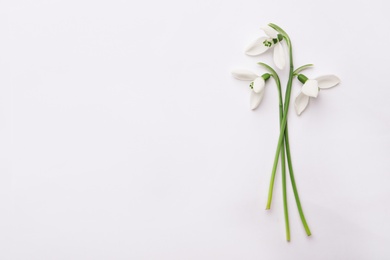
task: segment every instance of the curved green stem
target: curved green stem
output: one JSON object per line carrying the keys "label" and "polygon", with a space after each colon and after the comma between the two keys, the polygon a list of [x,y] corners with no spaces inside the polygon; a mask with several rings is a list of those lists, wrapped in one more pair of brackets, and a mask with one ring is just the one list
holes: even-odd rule
{"label": "curved green stem", "polygon": [[272,199],[272,194],[274,177],[275,175],[278,157],[281,147],[284,149],[283,139],[285,139],[285,147],[286,151],[289,170],[293,191],[300,217],[306,232],[309,237],[311,232],[304,215],[299,196],[295,180],[291,157],[287,124],[287,118],[288,112],[291,93],[292,79],[298,72],[303,70],[312,66],[312,64],[308,64],[300,67],[294,72],[291,40],[286,32],[278,26],[274,24],[268,24],[272,27],[280,33],[281,33],[286,40],[289,50],[290,65],[289,78],[286,91],[285,99],[284,112],[284,116],[281,125],[281,129],[278,142],[277,150],[275,156],[271,179],[269,195],[267,206],[269,209]]}
{"label": "curved green stem", "polygon": [[286,40],[287,44],[289,48],[289,56],[290,64],[289,77],[286,90],[285,102],[284,106],[283,117],[281,124],[279,137],[272,170],[271,179],[269,189],[267,204],[266,209],[270,209],[272,200],[274,182],[279,156],[284,140],[284,135],[287,123],[287,119],[289,107],[291,92],[294,68],[293,64],[292,47],[290,39],[288,35],[281,29],[275,25],[270,24],[271,28],[273,25],[275,29],[278,28],[277,30],[283,34]]}
{"label": "curved green stem", "polygon": [[[299,72],[312,66],[312,64],[308,64],[300,67],[295,71],[294,71],[291,41],[287,33],[277,25],[273,24],[268,24],[280,33],[286,40],[289,50],[290,68],[288,81],[286,90],[284,107],[280,105],[280,133],[277,147],[275,155],[270,184],[267,205],[266,209],[270,209],[276,170],[280,152],[282,159],[282,170],[283,192],[284,209],[285,215],[287,240],[290,240],[287,203],[286,185],[285,168],[284,156],[284,152],[286,152],[289,171],[294,195],[301,220],[308,236],[310,236],[311,232],[304,215],[299,196],[295,180],[291,157],[287,123],[287,119],[291,94],[292,81],[294,76]],[[278,86],[279,92],[279,100],[282,100],[281,94],[280,81],[275,71],[267,65],[261,64],[262,65],[268,67],[273,74]]]}
{"label": "curved green stem", "polygon": [[[281,156],[282,164],[281,162],[282,172],[282,180],[283,200],[283,205],[285,221],[286,236],[286,240],[289,241],[290,241],[290,233],[289,220],[288,207],[287,196],[286,179],[285,152],[284,150],[285,146],[284,141],[283,143],[283,148],[281,152]],[[282,113],[280,115],[280,124],[283,116],[283,114]],[[282,111],[283,105],[281,108],[281,111]]]}
{"label": "curved green stem", "polygon": [[301,220],[307,235],[310,236],[311,232],[309,227],[306,221],[300,201],[300,200],[295,180],[292,164],[289,141],[288,128],[286,125],[285,134],[285,145],[289,170],[290,178],[293,190],[294,195],[299,213]]}
{"label": "curved green stem", "polygon": [[302,66],[301,66],[298,68],[293,72],[294,76],[296,76],[301,72],[304,70],[305,70],[315,65],[311,64],[307,64]]}
{"label": "curved green stem", "polygon": [[268,25],[273,28],[277,31],[283,35],[283,36],[288,38],[288,35],[282,28],[275,24],[271,23]]}
{"label": "curved green stem", "polygon": [[[290,241],[290,229],[289,222],[288,205],[287,198],[286,177],[286,160],[284,147],[285,143],[283,142],[282,144],[283,148],[280,153],[281,161],[282,179],[283,201],[284,215],[285,219],[286,239],[288,241]],[[282,91],[279,77],[275,70],[266,64],[262,63],[257,63],[267,68],[271,73],[271,74],[275,81],[277,86],[279,99],[279,116],[280,126],[282,125],[283,115],[283,104]],[[275,177],[274,175],[273,178]]]}
{"label": "curved green stem", "polygon": [[[285,149],[285,144],[286,143],[282,142],[282,149],[280,154],[281,158],[282,181],[283,199],[283,205],[285,221],[286,236],[286,240],[290,242],[290,233],[289,221],[288,206],[287,197],[286,176],[286,169],[285,152],[284,147]],[[280,127],[282,126],[283,114],[283,105],[282,92],[279,78],[276,73],[276,78],[277,78],[276,82],[278,87],[279,97],[279,117]]]}

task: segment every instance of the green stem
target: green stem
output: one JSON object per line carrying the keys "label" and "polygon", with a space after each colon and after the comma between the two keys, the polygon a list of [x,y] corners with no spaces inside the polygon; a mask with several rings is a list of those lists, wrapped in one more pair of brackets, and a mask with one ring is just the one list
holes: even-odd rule
{"label": "green stem", "polygon": [[[283,200],[283,205],[285,221],[286,235],[286,240],[289,241],[290,241],[290,234],[289,219],[288,208],[287,195],[286,180],[286,176],[285,157],[285,150],[284,152],[285,145],[283,141],[283,148],[281,152],[281,156],[282,164],[281,162],[282,170],[282,180]],[[283,116],[283,115],[284,114],[281,114],[280,119],[280,124]]]}
{"label": "green stem", "polygon": [[315,65],[312,64],[308,64],[301,66],[295,70],[293,74],[295,75],[293,76],[296,76],[301,72],[304,70],[306,70],[306,69],[311,67]]}
{"label": "green stem", "polygon": [[288,128],[286,125],[285,134],[285,145],[289,170],[291,183],[292,185],[294,195],[299,213],[301,220],[307,235],[310,236],[311,232],[309,227],[306,221],[301,204],[295,180],[292,164],[289,141]]}
{"label": "green stem", "polygon": [[[284,147],[285,143],[283,141],[283,148],[280,154],[281,158],[282,177],[283,199],[283,204],[285,221],[286,235],[286,240],[290,242],[290,231],[289,220],[288,207],[287,198],[286,177],[286,159]],[[283,104],[282,91],[279,77],[275,70],[266,64],[262,63],[257,63],[267,68],[271,73],[276,83],[278,91],[279,103],[279,116],[280,126],[281,126],[283,118]]]}
{"label": "green stem", "polygon": [[[293,170],[290,150],[288,130],[287,123],[287,118],[291,93],[292,81],[293,77],[300,71],[312,66],[312,64],[308,64],[300,67],[294,73],[292,50],[291,40],[285,31],[278,26],[274,24],[268,24],[283,35],[286,40],[289,50],[290,65],[289,78],[287,85],[285,99],[284,109],[284,113],[280,114],[283,118],[281,121],[281,128],[276,152],[272,172],[267,205],[267,209],[269,209],[271,204],[272,198],[273,187],[275,178],[276,169],[280,152],[283,146],[282,154],[284,154],[284,149],[286,149],[287,159],[292,186],[296,202],[300,217],[306,232],[309,237],[311,232],[305,218],[301,204],[296,184]],[[286,179],[284,175],[284,178],[282,172],[283,188],[283,195],[285,211],[286,231],[288,226],[288,215],[286,215],[287,209],[287,196],[285,192],[286,190]],[[277,79],[277,83],[280,88],[280,82],[275,71],[273,71],[276,75]],[[288,240],[289,242],[289,230],[288,233]],[[281,90],[280,92],[280,100],[281,98]],[[282,169],[283,167],[283,161],[282,163]]]}
{"label": "green stem", "polygon": [[[290,242],[290,233],[289,220],[288,207],[287,198],[286,177],[286,168],[285,163],[286,165],[285,150],[285,143],[283,140],[282,145],[283,149],[282,149],[280,154],[281,158],[282,178],[283,201],[284,214],[285,220],[286,236],[286,240]],[[279,115],[280,127],[282,126],[283,114],[283,105],[282,92],[281,88],[280,81],[277,75],[276,76],[277,80],[276,81],[278,89],[279,95]]]}
{"label": "green stem", "polygon": [[287,123],[287,119],[289,107],[291,92],[292,83],[294,70],[293,62],[292,49],[291,41],[287,35],[283,36],[285,37],[287,44],[289,48],[289,52],[290,66],[289,77],[286,90],[285,102],[282,123],[281,121],[280,133],[279,137],[273,165],[270,184],[266,209],[270,209],[272,200],[274,182],[279,156],[284,139],[284,135]]}

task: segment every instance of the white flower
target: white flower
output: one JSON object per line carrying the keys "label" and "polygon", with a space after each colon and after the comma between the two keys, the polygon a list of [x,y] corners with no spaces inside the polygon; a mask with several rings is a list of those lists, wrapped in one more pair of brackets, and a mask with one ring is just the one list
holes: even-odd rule
{"label": "white flower", "polygon": [[250,86],[252,90],[251,92],[250,101],[250,108],[253,110],[257,108],[261,102],[264,95],[264,91],[265,81],[264,77],[267,79],[269,78],[269,74],[265,74],[262,76],[260,76],[250,71],[246,70],[234,70],[233,72],[232,70],[232,75],[236,78],[240,80],[251,81]]}
{"label": "white flower", "polygon": [[309,103],[310,97],[314,97],[315,99],[318,95],[320,89],[327,89],[335,86],[340,83],[340,79],[336,76],[332,75],[325,75],[327,76],[322,76],[315,79],[307,79],[303,85],[300,94],[296,97],[295,102],[295,109],[297,114],[300,115],[306,108]]}
{"label": "white flower", "polygon": [[261,54],[274,47],[274,52],[273,56],[275,65],[280,69],[283,69],[285,65],[285,51],[283,46],[280,41],[283,39],[279,33],[271,27],[267,25],[261,28],[265,32],[268,37],[261,37],[256,40],[246,48],[245,52],[247,55],[254,56]]}

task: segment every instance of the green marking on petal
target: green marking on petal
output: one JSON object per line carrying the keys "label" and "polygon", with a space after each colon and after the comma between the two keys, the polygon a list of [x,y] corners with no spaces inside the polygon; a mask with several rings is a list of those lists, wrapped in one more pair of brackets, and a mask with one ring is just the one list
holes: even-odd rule
{"label": "green marking on petal", "polygon": [[269,47],[271,47],[273,43],[267,39],[268,40],[264,40],[263,42],[264,46]]}

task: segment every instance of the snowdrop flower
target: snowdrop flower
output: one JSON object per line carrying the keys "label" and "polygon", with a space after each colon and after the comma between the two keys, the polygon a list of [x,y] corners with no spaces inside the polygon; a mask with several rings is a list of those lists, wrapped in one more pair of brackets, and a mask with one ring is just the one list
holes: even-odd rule
{"label": "snowdrop flower", "polygon": [[273,56],[275,65],[280,69],[283,69],[285,65],[285,51],[283,46],[280,42],[283,40],[283,36],[276,31],[276,30],[271,27],[267,25],[261,28],[265,32],[268,37],[261,37],[256,40],[246,48],[245,52],[247,55],[254,56],[261,54],[274,47],[274,52]]}
{"label": "snowdrop flower", "polygon": [[250,71],[246,70],[234,70],[233,72],[232,70],[232,75],[236,78],[240,80],[249,81],[251,81],[250,85],[249,85],[252,90],[251,92],[250,101],[250,108],[253,110],[257,108],[261,102],[264,95],[264,93],[265,81],[269,79],[270,78],[270,74],[266,73],[261,76],[258,75]]}
{"label": "snowdrop flower", "polygon": [[337,76],[331,75],[322,76],[314,79],[309,79],[302,74],[298,74],[298,80],[302,82],[303,84],[300,94],[296,97],[295,102],[295,109],[297,114],[300,115],[306,108],[309,103],[310,97],[317,97],[320,89],[327,89],[335,86],[340,83],[340,79]]}

